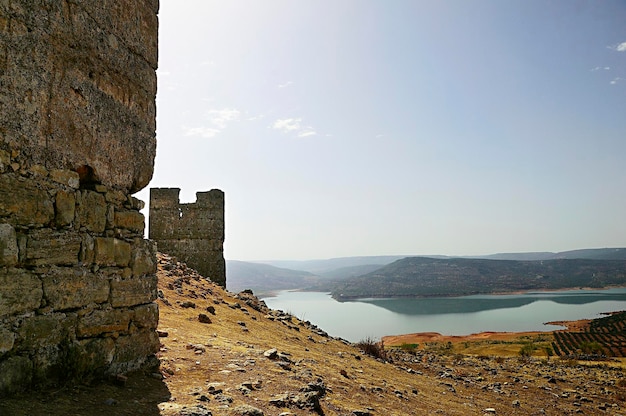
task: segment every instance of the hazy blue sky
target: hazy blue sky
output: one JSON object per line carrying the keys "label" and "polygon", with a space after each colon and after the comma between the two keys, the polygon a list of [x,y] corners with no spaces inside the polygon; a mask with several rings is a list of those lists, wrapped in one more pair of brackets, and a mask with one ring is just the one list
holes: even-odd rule
{"label": "hazy blue sky", "polygon": [[[626,5],[625,1],[525,0],[428,1],[410,0],[265,0],[261,1],[161,0],[157,110],[157,159],[151,187],[180,187],[183,202],[195,201],[195,192],[218,188],[226,191],[226,258],[243,260],[323,258],[358,255],[407,254],[469,255],[519,251],[558,251],[581,248],[626,246]],[[148,201],[146,189],[137,196]]]}

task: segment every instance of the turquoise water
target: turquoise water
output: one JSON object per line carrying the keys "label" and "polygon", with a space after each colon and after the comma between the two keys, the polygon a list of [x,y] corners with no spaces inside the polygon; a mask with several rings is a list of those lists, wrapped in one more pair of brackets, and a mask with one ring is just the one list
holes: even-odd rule
{"label": "turquoise water", "polygon": [[465,335],[485,331],[548,331],[561,328],[553,325],[545,325],[544,322],[583,319],[600,317],[602,313],[622,310],[626,310],[626,288],[604,290],[581,290],[531,293],[511,295],[478,295],[450,298],[404,299],[368,299],[346,302],[337,302],[326,293],[281,291],[276,297],[263,298],[270,308],[282,310],[317,325],[330,334],[355,342],[368,337],[379,338],[383,336],[419,332],[437,332],[447,335]]}

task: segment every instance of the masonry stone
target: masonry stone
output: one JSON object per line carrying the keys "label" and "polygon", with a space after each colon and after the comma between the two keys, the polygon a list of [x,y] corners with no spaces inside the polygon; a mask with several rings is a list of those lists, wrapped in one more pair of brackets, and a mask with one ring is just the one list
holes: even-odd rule
{"label": "masonry stone", "polygon": [[16,225],[16,224],[28,226],[42,226],[48,224],[54,217],[54,209],[51,197],[35,183],[24,178],[11,174],[0,175],[0,216],[5,222]]}
{"label": "masonry stone", "polygon": [[12,350],[14,345],[15,337],[14,333],[5,329],[0,328],[0,357],[6,353]]}
{"label": "masonry stone", "polygon": [[8,224],[0,224],[0,266],[6,266],[11,267],[16,265],[18,260],[18,254],[17,237],[14,228]]}
{"label": "masonry stone", "polygon": [[18,341],[16,346],[19,351],[32,351],[51,346],[57,346],[64,339],[66,339],[71,326],[75,325],[65,313],[53,313],[52,314],[40,315],[24,320],[17,332],[17,337]]}
{"label": "masonry stone", "polygon": [[180,204],[179,199],[180,188],[151,188],[150,195],[149,235],[157,244],[159,251],[173,255],[185,262],[204,276],[221,285],[226,286],[225,260],[223,254],[223,246],[225,234],[224,205],[224,193],[216,188],[208,192],[197,192],[195,203]]}
{"label": "masonry stone", "polygon": [[140,212],[134,211],[125,211],[116,211],[114,214],[114,223],[116,227],[122,228],[136,232],[140,233],[144,232],[145,225],[145,221],[144,216]]}
{"label": "masonry stone", "polygon": [[140,305],[152,302],[156,299],[157,283],[156,276],[152,275],[145,275],[140,277],[119,278],[111,281],[111,289],[110,302],[113,307],[127,307]]}
{"label": "masonry stone", "polygon": [[10,394],[18,392],[23,389],[24,386],[30,385],[32,381],[33,365],[32,361],[28,357],[20,356],[9,356],[9,358],[0,361],[0,389],[5,394]]}
{"label": "masonry stone", "polygon": [[76,208],[76,202],[74,193],[62,190],[57,192],[55,199],[55,221],[57,226],[61,227],[68,226],[72,224],[74,220]]}
{"label": "masonry stone", "polygon": [[31,232],[28,236],[25,257],[25,263],[29,266],[56,265],[66,265],[70,266],[77,263],[81,244],[81,238],[79,234],[75,232],[64,232],[47,229],[39,229]]}
{"label": "masonry stone", "polygon": [[92,273],[80,267],[70,268],[52,267],[48,273],[42,275],[43,291],[48,306],[59,311],[86,307],[91,304],[101,304],[108,300],[110,289],[109,279],[101,273]]}
{"label": "masonry stone", "polygon": [[86,230],[98,233],[102,233],[105,229],[106,224],[107,206],[106,201],[103,195],[92,191],[84,191],[80,193],[77,212],[78,225],[85,228]]}
{"label": "masonry stone", "polygon": [[156,249],[154,243],[144,239],[143,203],[132,196],[151,181],[156,148],[155,123],[158,12],[159,0],[115,0],[89,1],[0,0],[0,189],[0,398],[34,385],[44,385],[86,375],[102,376],[136,369],[150,361],[158,350],[156,290]]}
{"label": "masonry stone", "polygon": [[153,241],[140,239],[135,239],[131,255],[131,263],[132,275],[135,277],[139,277],[156,273],[157,266],[156,259],[156,255],[157,249],[156,245]]}
{"label": "masonry stone", "polygon": [[41,280],[34,274],[24,269],[10,268],[0,268],[0,320],[9,316],[34,310],[40,307],[43,295],[43,292]]}
{"label": "masonry stone", "polygon": [[107,310],[95,310],[79,319],[77,331],[77,336],[81,338],[92,337],[106,333],[127,334],[133,313],[132,311],[124,309],[111,309]]}

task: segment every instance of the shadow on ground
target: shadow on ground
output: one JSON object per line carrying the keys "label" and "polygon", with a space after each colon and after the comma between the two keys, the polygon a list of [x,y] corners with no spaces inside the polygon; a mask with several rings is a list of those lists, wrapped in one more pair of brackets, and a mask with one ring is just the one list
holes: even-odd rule
{"label": "shadow on ground", "polygon": [[127,415],[140,416],[156,416],[160,414],[158,405],[163,402],[167,402],[171,395],[165,383],[149,375],[141,374],[134,374],[129,376],[125,384],[121,386],[106,382],[90,385],[82,385],[68,386],[55,390],[35,391],[27,392],[11,398],[0,398],[0,415],[5,416],[103,416],[123,416]]}

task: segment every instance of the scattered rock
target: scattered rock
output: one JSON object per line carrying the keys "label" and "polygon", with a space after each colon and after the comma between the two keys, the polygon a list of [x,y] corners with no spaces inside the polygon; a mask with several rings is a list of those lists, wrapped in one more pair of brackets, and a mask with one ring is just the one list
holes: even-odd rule
{"label": "scattered rock", "polygon": [[182,416],[212,416],[212,413],[202,405],[198,405],[196,406],[189,407],[185,407],[180,411],[179,415]]}
{"label": "scattered rock", "polygon": [[289,404],[290,400],[289,393],[285,393],[275,396],[269,400],[269,403],[274,406],[279,407],[285,407]]}
{"label": "scattered rock", "polygon": [[241,405],[233,409],[234,414],[240,416],[264,416],[264,415],[263,411],[259,409],[249,405]]}
{"label": "scattered rock", "polygon": [[212,323],[211,319],[207,315],[203,314],[199,314],[198,316],[198,320],[199,322],[208,324]]}
{"label": "scattered rock", "polygon": [[264,356],[270,359],[276,359],[278,356],[278,352],[276,348],[272,348],[264,352]]}
{"label": "scattered rock", "polygon": [[169,333],[167,331],[157,330],[157,333],[159,337],[168,337]]}
{"label": "scattered rock", "polygon": [[211,313],[211,314],[215,315],[215,307],[213,306],[210,306],[206,307],[207,312]]}
{"label": "scattered rock", "polygon": [[194,302],[190,301],[184,301],[180,303],[180,306],[184,308],[196,308],[196,304]]}
{"label": "scattered rock", "polygon": [[222,393],[218,393],[214,395],[214,399],[219,402],[224,403],[231,403],[233,402],[233,398],[230,396],[226,395]]}

